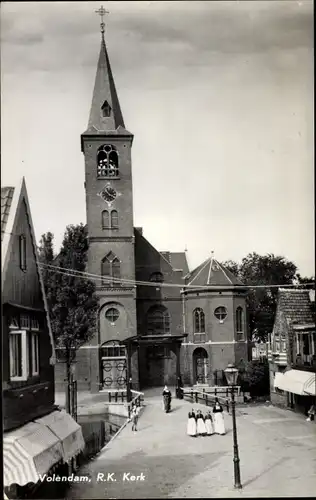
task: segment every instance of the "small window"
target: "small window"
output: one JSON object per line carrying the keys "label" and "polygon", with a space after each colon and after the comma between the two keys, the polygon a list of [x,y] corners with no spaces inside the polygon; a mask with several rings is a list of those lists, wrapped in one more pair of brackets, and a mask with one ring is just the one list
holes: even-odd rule
{"label": "small window", "polygon": [[118,229],[118,214],[117,210],[112,210],[111,213],[111,229]]}
{"label": "small window", "polygon": [[205,333],[205,316],[204,311],[200,308],[196,308],[193,312],[193,317],[194,333]]}
{"label": "small window", "polygon": [[105,101],[102,106],[101,108],[102,112],[102,116],[105,117],[110,117],[111,113],[111,107],[107,101]]}
{"label": "small window", "polygon": [[242,308],[243,307],[237,307],[236,312],[236,328],[237,340],[242,340],[244,335],[244,312]]}
{"label": "small window", "polygon": [[25,314],[21,314],[20,319],[21,324],[21,328],[30,330],[30,316]]}
{"label": "small window", "polygon": [[150,279],[151,282],[160,282],[160,283],[164,281],[164,278],[162,273],[160,272],[155,272],[151,274]]}
{"label": "small window", "polygon": [[20,267],[22,271],[26,271],[27,266],[26,263],[26,239],[24,235],[21,235],[20,238],[19,242],[20,258]]}
{"label": "small window", "polygon": [[33,333],[31,337],[31,348],[32,358],[31,356],[32,364],[32,375],[35,376],[39,374],[39,337],[37,333]]}
{"label": "small window", "polygon": [[34,318],[31,318],[31,330],[34,331],[39,331],[39,323],[38,319]]}
{"label": "small window", "polygon": [[28,353],[27,344],[27,337],[25,331],[11,331],[9,338],[9,345],[10,367],[10,380],[14,381],[27,380]]}
{"label": "small window", "polygon": [[18,317],[13,317],[13,315],[10,319],[9,328],[12,329],[19,329],[19,324]]}
{"label": "small window", "polygon": [[223,306],[219,306],[221,307],[217,307],[214,312],[215,317],[221,322],[223,322],[227,316],[227,309]]}
{"label": "small window", "polygon": [[110,227],[109,216],[109,211],[107,210],[103,210],[102,213],[102,229],[108,229]]}
{"label": "small window", "polygon": [[119,311],[115,308],[110,308],[106,311],[105,315],[106,319],[111,323],[115,323],[119,317]]}

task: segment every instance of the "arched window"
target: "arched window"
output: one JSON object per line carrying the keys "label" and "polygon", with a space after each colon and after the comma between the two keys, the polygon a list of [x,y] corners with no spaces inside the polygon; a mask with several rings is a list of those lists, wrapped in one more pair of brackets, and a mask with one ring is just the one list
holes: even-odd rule
{"label": "arched window", "polygon": [[108,145],[103,145],[98,149],[97,158],[97,176],[102,178],[117,177],[119,174],[118,158],[118,154],[115,147],[112,145],[106,144]]}
{"label": "arched window", "polygon": [[102,229],[118,229],[119,226],[118,221],[118,214],[117,210],[113,210],[109,212],[108,210],[104,210],[103,212],[102,210]]}
{"label": "arched window", "polygon": [[111,229],[118,229],[118,214],[117,210],[112,210],[110,215],[111,223]]}
{"label": "arched window", "polygon": [[102,210],[102,229],[108,229],[110,227],[109,212],[108,210],[104,210],[103,212]]}
{"label": "arched window", "polygon": [[202,309],[200,308],[196,308],[193,312],[193,317],[194,333],[204,333],[205,331],[205,315]]}
{"label": "arched window", "polygon": [[116,280],[120,278],[120,261],[112,251],[102,260],[101,267],[101,274],[103,278],[102,283],[103,286],[120,286],[120,282]]}
{"label": "arched window", "polygon": [[170,316],[168,311],[165,307],[161,306],[154,306],[150,308],[147,314],[147,326],[148,334],[156,335],[157,334],[170,334]]}
{"label": "arched window", "polygon": [[151,274],[150,279],[151,282],[162,282],[164,281],[164,277],[162,273],[160,272],[155,272]]}
{"label": "arched window", "polygon": [[236,312],[236,329],[237,339],[241,340],[243,338],[244,330],[244,312],[242,307],[237,307]]}
{"label": "arched window", "polygon": [[236,332],[239,333],[243,333],[243,311],[242,307],[237,307],[236,312]]}

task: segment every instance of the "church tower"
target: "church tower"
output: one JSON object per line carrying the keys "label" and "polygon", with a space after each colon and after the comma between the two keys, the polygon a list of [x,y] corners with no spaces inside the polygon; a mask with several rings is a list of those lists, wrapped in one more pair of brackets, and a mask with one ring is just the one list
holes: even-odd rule
{"label": "church tower", "polygon": [[[103,389],[126,388],[126,368],[124,347],[119,347],[118,342],[137,334],[136,327],[136,301],[133,212],[131,151],[133,135],[126,129],[114,81],[104,36],[103,16],[106,12],[102,7],[99,12],[102,17],[101,28],[101,45],[87,130],[81,135],[81,147],[85,161],[85,177],[86,211],[89,246],[87,272],[101,277],[96,279],[97,292],[100,300],[100,304],[97,330],[93,339],[85,350],[86,354],[81,353],[77,369],[81,374],[77,373],[78,380],[87,380],[87,369],[89,364],[90,391],[95,392]],[[117,366],[110,369],[111,362],[110,358],[115,358]]]}

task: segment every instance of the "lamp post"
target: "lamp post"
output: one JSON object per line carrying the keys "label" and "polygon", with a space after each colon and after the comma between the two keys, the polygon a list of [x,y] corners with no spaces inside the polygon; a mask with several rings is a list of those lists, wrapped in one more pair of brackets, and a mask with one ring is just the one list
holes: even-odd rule
{"label": "lamp post", "polygon": [[234,455],[233,459],[234,465],[234,487],[238,489],[242,488],[240,476],[240,464],[238,447],[237,436],[236,420],[235,407],[235,387],[237,384],[238,370],[233,364],[229,364],[224,371],[226,376],[227,382],[231,389],[231,399],[232,411],[233,433],[233,447]]}

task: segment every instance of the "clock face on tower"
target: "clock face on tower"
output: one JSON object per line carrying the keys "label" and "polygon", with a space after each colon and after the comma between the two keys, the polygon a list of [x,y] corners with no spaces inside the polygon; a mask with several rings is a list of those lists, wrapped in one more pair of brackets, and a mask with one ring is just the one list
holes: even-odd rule
{"label": "clock face on tower", "polygon": [[104,201],[108,202],[106,203],[111,203],[116,199],[117,195],[115,189],[110,186],[106,186],[102,191],[100,194]]}

